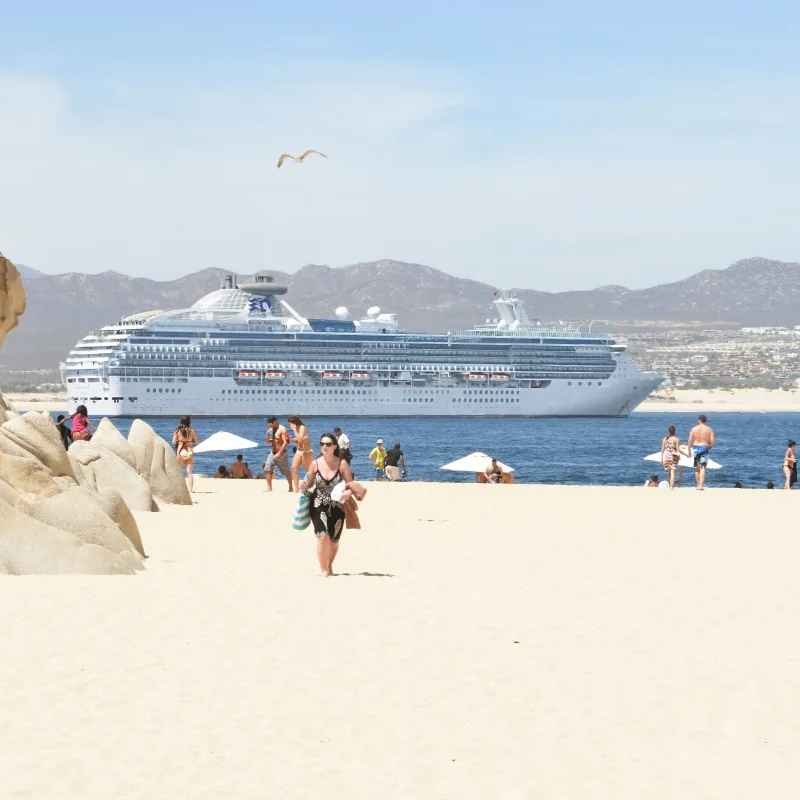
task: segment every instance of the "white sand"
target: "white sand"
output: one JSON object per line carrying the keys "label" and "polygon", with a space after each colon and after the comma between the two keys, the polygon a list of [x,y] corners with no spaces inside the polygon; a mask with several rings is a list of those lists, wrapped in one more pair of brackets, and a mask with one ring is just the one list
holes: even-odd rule
{"label": "white sand", "polygon": [[732,412],[800,412],[800,390],[735,389],[731,390],[718,389],[714,390],[677,390],[670,393],[675,402],[656,399],[648,399],[637,407],[636,411],[663,412],[694,412],[698,413],[709,412],[713,413]]}
{"label": "white sand", "polygon": [[262,494],[264,483],[199,480],[198,506],[138,517],[150,557],[146,574],[134,577],[7,578],[0,581],[0,684],[0,771],[3,797],[282,798],[770,798],[796,798],[800,792],[800,629],[798,495],[776,490],[651,491],[627,488],[449,485],[437,484],[372,485],[361,515],[365,530],[345,533],[334,579],[317,578],[313,534],[291,530],[292,496]]}
{"label": "white sand", "polygon": [[65,393],[52,392],[27,392],[19,393],[10,391],[4,393],[5,398],[11,401],[19,412],[35,411],[42,412],[48,411],[53,412],[64,412],[68,407],[68,401]]}

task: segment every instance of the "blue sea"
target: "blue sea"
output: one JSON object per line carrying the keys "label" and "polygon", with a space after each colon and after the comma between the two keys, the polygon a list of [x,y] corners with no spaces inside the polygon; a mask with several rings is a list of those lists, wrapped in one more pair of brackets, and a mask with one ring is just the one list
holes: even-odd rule
{"label": "blue sea", "polygon": [[[659,450],[668,425],[674,425],[683,444],[696,420],[696,413],[636,413],[630,418],[453,419],[449,418],[306,418],[315,447],[321,435],[339,424],[352,441],[353,469],[357,477],[372,478],[368,454],[380,437],[388,448],[399,441],[404,451],[409,480],[472,482],[475,475],[441,470],[443,464],[480,450],[515,468],[518,482],[554,484],[641,485],[651,475],[666,476],[660,464],[641,460],[644,456]],[[746,487],[763,487],[771,480],[779,487],[783,485],[782,461],[788,438],[800,439],[800,413],[724,413],[707,415],[719,441],[711,457],[723,465],[723,469],[708,472],[708,486],[732,486],[738,480]],[[201,440],[222,429],[260,443],[259,447],[242,452],[255,475],[266,457],[265,418],[198,418],[193,425]],[[222,462],[221,454],[197,454],[195,472],[213,474]],[[170,441],[178,419],[144,418],[161,436]],[[132,420],[119,418],[115,424],[126,436]],[[684,470],[684,482],[693,480],[692,470]],[[237,454],[229,453],[228,465]]]}

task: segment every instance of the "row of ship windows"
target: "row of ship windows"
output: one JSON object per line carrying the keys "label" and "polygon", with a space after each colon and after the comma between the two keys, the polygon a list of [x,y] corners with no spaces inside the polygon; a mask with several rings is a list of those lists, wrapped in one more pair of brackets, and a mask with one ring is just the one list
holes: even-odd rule
{"label": "row of ship windows", "polygon": [[[343,395],[377,395],[377,390],[337,389],[326,390],[312,389],[310,390],[300,390],[300,394]],[[299,390],[283,389],[272,389],[268,390],[254,389],[222,389],[221,395],[240,394],[262,394],[266,395],[289,394],[297,394]],[[519,390],[467,390],[466,393],[470,395],[494,395],[498,396],[519,395]],[[443,395],[459,390],[443,389],[436,389],[403,390],[404,395]]]}
{"label": "row of ship windows", "polygon": [[[297,394],[297,390],[272,389],[268,390],[255,389],[251,390],[223,389],[220,394],[275,394]],[[301,394],[316,394],[369,395],[377,394],[376,390],[324,390],[313,389],[309,390],[301,390]],[[467,390],[468,395],[518,395],[520,390]],[[449,393],[455,390],[403,390],[403,394],[441,394]],[[181,388],[153,388],[152,392],[181,393]],[[592,382],[588,381],[586,386],[593,386]],[[602,386],[602,382],[598,381],[596,386]],[[577,386],[582,386],[584,382],[578,382]],[[146,388],[147,393],[151,392],[151,388]],[[572,386],[572,380],[567,385]]]}

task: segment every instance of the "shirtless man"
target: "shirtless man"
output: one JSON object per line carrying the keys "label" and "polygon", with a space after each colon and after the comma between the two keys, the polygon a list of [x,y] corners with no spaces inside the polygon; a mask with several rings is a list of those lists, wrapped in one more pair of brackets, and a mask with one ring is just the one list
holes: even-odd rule
{"label": "shirtless man", "polygon": [[491,459],[491,464],[486,467],[485,472],[486,479],[490,483],[498,483],[502,482],[503,471],[495,459]]}
{"label": "shirtless man", "polygon": [[272,447],[265,463],[264,470],[267,483],[267,492],[271,492],[275,466],[277,466],[287,479],[289,486],[289,493],[294,491],[291,472],[289,467],[287,449],[289,442],[289,438],[286,428],[278,422],[277,418],[273,416],[267,420],[268,426],[266,434],[266,443]]}
{"label": "shirtless man", "polygon": [[247,468],[243,461],[243,455],[239,454],[236,460],[231,466],[230,471],[231,476],[235,479],[242,479],[246,478]]}
{"label": "shirtless man", "polygon": [[706,474],[706,468],[710,455],[710,450],[715,444],[715,435],[713,429],[707,425],[707,417],[701,414],[698,418],[698,424],[691,429],[687,443],[694,461],[697,485],[697,490],[703,490]]}

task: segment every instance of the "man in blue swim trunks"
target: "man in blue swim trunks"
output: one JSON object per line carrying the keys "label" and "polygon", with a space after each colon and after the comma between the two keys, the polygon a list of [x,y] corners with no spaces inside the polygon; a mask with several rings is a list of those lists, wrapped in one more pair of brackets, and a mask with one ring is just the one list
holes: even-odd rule
{"label": "man in blue swim trunks", "polygon": [[710,455],[710,450],[715,444],[715,435],[713,429],[708,425],[706,416],[702,414],[698,418],[698,423],[690,432],[687,444],[691,451],[694,462],[698,490],[703,490],[706,474],[706,468]]}

